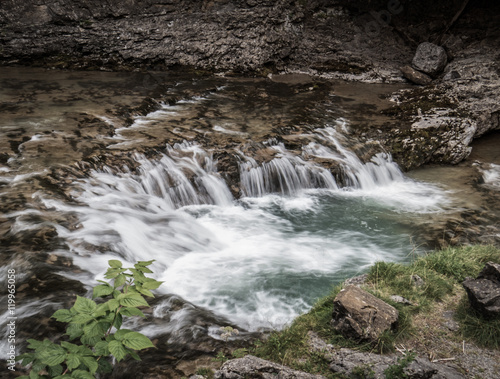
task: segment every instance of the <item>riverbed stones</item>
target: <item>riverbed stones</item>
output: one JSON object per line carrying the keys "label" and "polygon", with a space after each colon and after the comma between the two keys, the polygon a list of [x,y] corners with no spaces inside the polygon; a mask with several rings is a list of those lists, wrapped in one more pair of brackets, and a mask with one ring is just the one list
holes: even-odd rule
{"label": "riverbed stones", "polygon": [[447,56],[446,52],[443,47],[434,44],[429,42],[423,42],[418,46],[414,57],[412,63],[413,68],[431,76],[435,76],[441,72],[445,67],[447,63]]}
{"label": "riverbed stones", "polygon": [[486,317],[493,318],[500,318],[500,265],[492,262],[488,262],[480,273],[476,279],[468,279],[463,282],[463,285],[467,293],[471,306],[477,311]]}
{"label": "riverbed stones", "polygon": [[340,291],[334,301],[334,309],[332,315],[332,325],[335,329],[346,337],[358,341],[376,342],[379,337],[383,332],[394,328],[397,324],[399,314],[395,308],[365,291],[353,285],[349,285]]}

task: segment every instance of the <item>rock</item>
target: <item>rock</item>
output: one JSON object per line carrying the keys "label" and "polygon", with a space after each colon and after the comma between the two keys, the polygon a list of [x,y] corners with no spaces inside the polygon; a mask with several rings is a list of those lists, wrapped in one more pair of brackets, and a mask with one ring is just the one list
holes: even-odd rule
{"label": "rock", "polygon": [[425,42],[418,45],[416,53],[412,61],[413,68],[431,76],[435,76],[441,72],[445,67],[447,63],[447,56],[446,52],[443,47],[427,42]]}
{"label": "rock", "polygon": [[368,274],[365,274],[350,278],[349,278],[344,281],[344,286],[353,285],[359,286],[363,285],[366,281],[368,277]]}
{"label": "rock", "polygon": [[260,379],[258,378],[267,379],[275,378],[286,379],[317,379],[324,378],[323,376],[310,374],[294,370],[287,367],[249,355],[245,356],[245,357],[228,361],[223,364],[220,370],[216,371],[215,376],[216,379],[240,379],[247,378]]}
{"label": "rock", "polygon": [[[388,355],[380,355],[372,353],[360,352],[345,348],[339,349],[335,349],[332,344],[327,344],[313,332],[308,332],[308,343],[312,351],[323,356],[329,363],[330,370],[334,373],[349,377],[364,378],[386,378],[385,372],[390,366],[401,365],[406,364],[400,360],[403,358],[394,354]],[[434,379],[452,379],[465,378],[456,369],[442,364],[430,362],[427,358],[415,357],[412,361],[408,362],[404,370],[405,377],[415,379],[420,378],[425,379],[429,378]]]}
{"label": "rock", "polygon": [[487,262],[485,266],[478,276],[478,279],[486,279],[496,283],[500,286],[500,264],[499,264],[492,262]]}
{"label": "rock", "polygon": [[391,298],[391,300],[397,303],[408,305],[414,305],[412,302],[405,298],[399,295],[393,295],[389,298]]}
{"label": "rock", "polygon": [[422,85],[426,85],[430,83],[432,80],[432,78],[425,74],[419,71],[418,71],[407,65],[401,68],[401,72],[402,72],[404,77],[412,82],[416,84]]}
{"label": "rock", "polygon": [[398,320],[398,311],[393,307],[365,291],[353,285],[350,285],[340,291],[340,292],[334,300],[334,306],[332,323],[333,327],[347,338],[351,338],[355,340],[375,342],[384,331],[394,328]]}
{"label": "rock", "polygon": [[467,279],[462,283],[467,293],[471,307],[486,317],[492,318],[496,318],[500,317],[500,265],[490,262],[489,261],[476,279]]}

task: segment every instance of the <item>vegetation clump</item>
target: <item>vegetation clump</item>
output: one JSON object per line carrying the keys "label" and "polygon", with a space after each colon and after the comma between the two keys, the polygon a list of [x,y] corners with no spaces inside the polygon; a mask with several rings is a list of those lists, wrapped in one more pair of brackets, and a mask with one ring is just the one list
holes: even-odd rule
{"label": "vegetation clump", "polygon": [[84,379],[93,378],[97,375],[112,372],[112,366],[107,357],[114,357],[118,362],[129,356],[136,360],[140,360],[137,351],[154,346],[149,338],[138,332],[121,328],[124,317],[135,316],[145,317],[139,307],[149,306],[143,296],[154,297],[151,291],[158,288],[162,283],[144,275],[152,272],[148,267],[154,261],[141,261],[135,264],[133,268],[124,268],[119,260],[109,260],[109,268],[105,274],[105,279],[112,279],[108,282],[103,281],[93,289],[93,298],[100,298],[108,301],[97,303],[90,299],[78,296],[73,307],[56,311],[52,317],[61,322],[67,323],[66,334],[71,342],[63,341],[56,343],[48,339],[41,341],[30,339],[28,348],[35,351],[20,355],[16,360],[21,360],[23,366],[31,364],[30,376],[21,376],[20,378],[32,379],[51,378],[61,379],[72,378]]}

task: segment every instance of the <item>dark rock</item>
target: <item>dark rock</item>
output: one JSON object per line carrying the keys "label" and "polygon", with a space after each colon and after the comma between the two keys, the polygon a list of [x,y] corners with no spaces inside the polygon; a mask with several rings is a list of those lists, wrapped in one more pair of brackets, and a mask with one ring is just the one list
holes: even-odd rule
{"label": "dark rock", "polygon": [[398,320],[398,311],[393,307],[365,291],[353,285],[350,285],[340,291],[340,292],[334,300],[334,306],[332,323],[333,327],[347,338],[351,338],[355,340],[375,342],[384,331],[394,328]]}
{"label": "dark rock", "polygon": [[402,72],[404,77],[412,82],[416,84],[422,85],[426,85],[432,82],[432,78],[425,74],[419,71],[418,71],[407,65],[401,68],[401,72]]}
{"label": "dark rock", "polygon": [[366,281],[368,277],[368,274],[365,274],[350,278],[349,278],[344,281],[344,286],[353,285],[359,286],[363,285]]}
{"label": "dark rock", "polygon": [[315,375],[294,370],[290,368],[271,362],[249,355],[242,358],[231,360],[223,364],[223,366],[215,374],[215,379],[235,379],[252,378],[256,379],[260,378],[265,379],[277,378],[284,379],[319,379],[324,377],[320,375]]}
{"label": "dark rock", "polygon": [[495,318],[500,317],[500,286],[499,284],[487,279],[470,279],[463,282],[463,285],[467,293],[471,307],[486,317]]}
{"label": "dark rock", "polygon": [[494,282],[500,286],[500,264],[499,264],[492,262],[487,262],[485,266],[478,276],[478,279],[486,279],[491,281]]}
{"label": "dark rock", "polygon": [[412,65],[415,69],[430,75],[430,76],[434,76],[438,74],[445,68],[447,61],[447,56],[446,52],[443,47],[427,42],[425,42],[418,45],[416,53],[412,61]]}

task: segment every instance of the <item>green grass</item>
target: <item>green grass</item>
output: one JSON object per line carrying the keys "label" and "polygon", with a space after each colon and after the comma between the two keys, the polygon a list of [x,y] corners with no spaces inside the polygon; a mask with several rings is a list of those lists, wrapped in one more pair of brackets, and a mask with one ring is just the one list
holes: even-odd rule
{"label": "green grass", "polygon": [[460,331],[465,338],[473,340],[478,346],[493,349],[500,349],[500,319],[488,319],[475,312],[470,306],[467,296],[465,295],[458,305],[456,313],[456,319],[460,325]]}
{"label": "green grass", "polygon": [[[384,333],[375,344],[361,343],[348,340],[334,331],[330,324],[333,307],[333,301],[342,286],[335,287],[330,294],[323,298],[307,313],[295,319],[292,324],[283,330],[270,333],[265,340],[257,343],[251,353],[260,357],[303,371],[322,374],[328,377],[337,377],[329,371],[327,361],[319,354],[312,353],[308,347],[307,338],[308,331],[314,331],[327,342],[339,348],[345,347],[363,351],[388,352],[393,350],[396,343],[401,343],[413,334],[412,318],[415,314],[430,311],[435,303],[441,301],[454,292],[459,284],[467,277],[476,277],[487,261],[500,262],[500,249],[492,246],[474,246],[470,247],[454,247],[420,256],[407,265],[381,262],[374,264],[369,271],[368,280],[364,289],[398,309],[400,315],[397,330]],[[500,338],[500,321],[490,321],[482,319],[469,310],[466,300],[458,306],[457,312],[464,337],[472,339],[483,346],[499,348]],[[413,305],[397,304],[390,299],[390,295],[400,295],[409,300]],[[414,275],[418,275],[425,283],[420,286],[415,286]]]}

